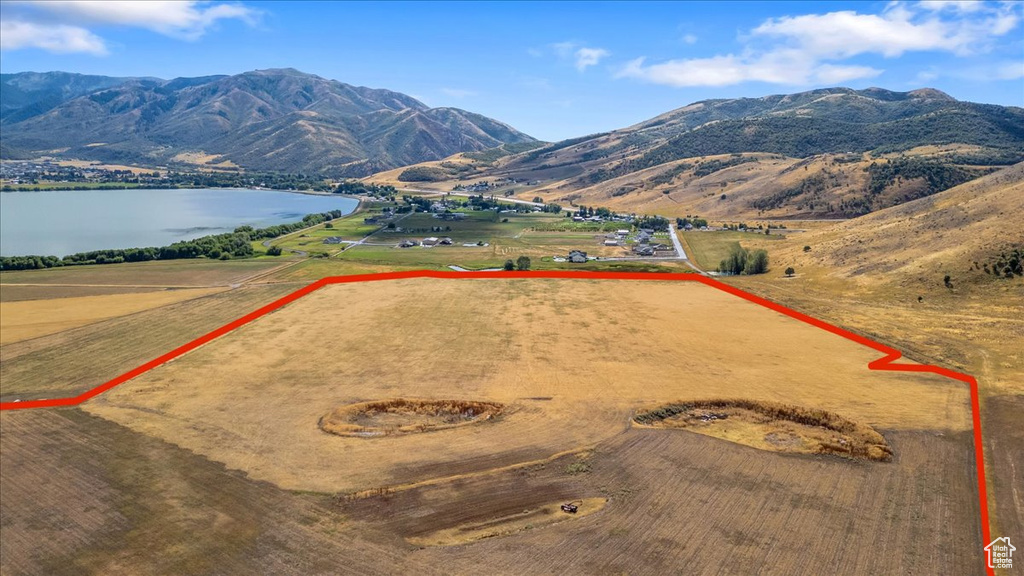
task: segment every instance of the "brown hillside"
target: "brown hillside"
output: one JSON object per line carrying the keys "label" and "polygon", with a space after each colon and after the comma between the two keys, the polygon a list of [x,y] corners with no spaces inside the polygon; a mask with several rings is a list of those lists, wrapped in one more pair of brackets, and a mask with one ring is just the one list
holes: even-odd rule
{"label": "brown hillside", "polygon": [[[929,197],[923,198],[808,233],[774,254],[776,266],[820,266],[828,269],[830,275],[861,280],[871,283],[897,281],[901,284],[916,283],[943,286],[942,278],[947,274],[951,276],[954,288],[962,282],[976,283],[995,279],[982,269],[1003,251],[1024,245],[1024,219],[1019,217],[1024,211],[1024,163],[1020,163],[984,177]],[[803,245],[812,245],[811,251],[803,253]]]}

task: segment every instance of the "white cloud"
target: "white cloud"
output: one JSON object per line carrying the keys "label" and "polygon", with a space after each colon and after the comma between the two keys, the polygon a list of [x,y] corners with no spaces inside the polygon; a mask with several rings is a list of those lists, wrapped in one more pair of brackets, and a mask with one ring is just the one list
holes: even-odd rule
{"label": "white cloud", "polygon": [[585,46],[578,42],[572,41],[557,42],[548,46],[559,59],[571,62],[578,71],[583,72],[587,68],[595,65],[611,54],[608,50],[601,48],[594,48]]}
{"label": "white cloud", "polygon": [[578,71],[582,72],[588,67],[598,64],[600,60],[610,55],[609,51],[599,48],[588,48],[584,47],[578,49],[575,53],[575,66]]}
{"label": "white cloud", "polygon": [[867,54],[893,58],[915,51],[942,51],[963,55],[987,51],[996,38],[1016,28],[1020,20],[1019,5],[974,3],[969,6],[952,3],[906,4],[895,2],[889,4],[881,14],[862,14],[851,11],[843,11],[768,19],[744,37],[745,49],[738,54],[726,54],[703,58],[679,59],[649,64],[643,58],[630,61],[617,75],[678,87],[701,86],[724,86],[750,81],[797,85],[820,84],[835,84],[876,76],[883,71],[869,66],[842,64],[845,60]]}
{"label": "white cloud", "polygon": [[446,95],[454,98],[461,99],[478,95],[478,92],[470,90],[454,88],[449,88],[445,87],[440,89],[439,91]]}
{"label": "white cloud", "polygon": [[835,84],[857,79],[877,76],[881,70],[863,66],[847,66],[828,64],[817,64],[798,55],[781,51],[764,55],[759,58],[747,59],[733,55],[727,55],[696,59],[676,60],[645,66],[643,58],[633,60],[617,73],[617,77],[635,78],[658,84],[680,87],[713,86],[726,86],[748,81],[756,81],[779,84],[803,85],[808,84]]}
{"label": "white cloud", "polygon": [[[221,20],[239,20],[255,26],[261,13],[240,3],[220,3],[189,1],[98,1],[28,0],[8,3],[2,15],[4,49],[35,47],[55,52],[82,52],[96,54],[106,54],[105,41],[89,29],[96,27],[127,27],[147,29],[166,36],[186,40],[198,40]],[[27,38],[29,30],[40,39]],[[13,40],[6,38],[10,30],[15,36]]]}
{"label": "white cloud", "polygon": [[698,39],[697,35],[691,34],[686,34],[682,37],[682,41],[686,44],[691,45],[696,43]]}
{"label": "white cloud", "polygon": [[1014,62],[1001,65],[996,68],[995,78],[1001,80],[1015,80],[1024,78],[1024,62]]}
{"label": "white cloud", "polygon": [[37,48],[56,53],[73,53],[78,52],[99,55],[107,55],[107,48],[102,39],[83,28],[65,25],[42,26],[29,22],[9,21],[0,21],[0,50],[14,50],[26,48]]}
{"label": "white cloud", "polygon": [[800,48],[820,58],[847,58],[861,54],[874,53],[889,57],[897,57],[909,51],[942,51],[964,54],[983,49],[990,37],[1004,35],[1016,26],[1019,18],[1015,11],[996,7],[977,13],[979,17],[963,15],[944,17],[933,12],[926,13],[898,4],[892,4],[882,14],[861,14],[851,11],[845,11],[770,19],[752,31],[752,35],[776,39]]}
{"label": "white cloud", "polygon": [[566,58],[571,56],[573,50],[578,44],[570,41],[561,42],[552,44],[550,46],[559,57]]}
{"label": "white cloud", "polygon": [[949,10],[963,12],[975,12],[984,8],[984,3],[978,0],[925,0],[918,3],[918,6],[926,10],[937,11]]}

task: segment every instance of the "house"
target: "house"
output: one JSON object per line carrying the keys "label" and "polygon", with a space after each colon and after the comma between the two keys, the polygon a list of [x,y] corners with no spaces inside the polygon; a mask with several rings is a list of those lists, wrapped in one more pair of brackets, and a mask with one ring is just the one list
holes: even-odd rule
{"label": "house", "polygon": [[341,237],[336,236],[332,236],[324,239],[322,244],[341,244],[343,241]]}
{"label": "house", "polygon": [[573,218],[572,218],[574,222],[583,222],[585,219],[583,217],[579,216],[573,216]]}
{"label": "house", "polygon": [[452,245],[453,242],[451,238],[447,237],[446,237],[439,239],[439,244],[442,245]]}
{"label": "house", "polygon": [[573,250],[569,252],[568,259],[569,263],[586,263],[588,259],[586,253],[582,251],[578,250]]}
{"label": "house", "polygon": [[628,236],[630,231],[627,229],[620,229],[615,232],[619,236]]}
{"label": "house", "polygon": [[367,217],[369,218],[364,218],[364,224],[374,224],[378,223],[378,218],[376,217]]}
{"label": "house", "polygon": [[442,213],[447,212],[447,207],[443,203],[435,202],[430,205],[430,211],[436,213]]}
{"label": "house", "polygon": [[651,234],[644,231],[637,234],[636,239],[638,243],[645,244],[649,242],[652,238]]}
{"label": "house", "polygon": [[648,228],[641,228],[641,230],[639,231],[646,233],[650,235],[653,235],[655,231],[654,229]]}
{"label": "house", "polygon": [[416,241],[412,240],[405,240],[401,242],[397,245],[401,248],[405,248],[412,247],[419,245],[420,244]]}
{"label": "house", "polygon": [[618,246],[619,244],[618,240],[612,239],[608,239],[604,241],[604,245],[607,246]]}
{"label": "house", "polygon": [[422,240],[421,244],[424,246],[434,246],[438,244],[440,240],[436,237],[429,237]]}
{"label": "house", "polygon": [[654,256],[656,250],[651,246],[638,246],[633,250],[640,256]]}

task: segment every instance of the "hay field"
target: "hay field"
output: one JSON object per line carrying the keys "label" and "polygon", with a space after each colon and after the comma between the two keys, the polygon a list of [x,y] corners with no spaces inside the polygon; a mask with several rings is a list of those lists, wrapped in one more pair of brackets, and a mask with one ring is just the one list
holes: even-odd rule
{"label": "hay field", "polygon": [[72,396],[99,385],[136,366],[161,355],[249,312],[295,289],[296,285],[263,285],[245,287],[179,302],[129,315],[99,321],[92,324],[37,338],[6,344],[0,348],[0,399],[7,401]]}
{"label": "hay field", "polygon": [[39,286],[71,286],[94,287],[110,286],[157,287],[198,287],[221,286],[240,283],[258,274],[266,272],[282,264],[280,260],[250,260],[224,261],[204,259],[192,259],[100,265],[63,267],[39,270],[11,271],[0,272],[0,285]]}
{"label": "hay field", "polygon": [[0,302],[0,345],[16,342],[59,332],[106,319],[130,314],[216,293],[225,290],[224,288],[208,288],[153,291],[149,292],[112,295],[102,295],[13,302]]}
{"label": "hay field", "polygon": [[[713,289],[696,283],[563,280],[413,280],[329,286],[85,404],[87,411],[173,443],[284,488],[330,492],[352,492],[479,472],[548,458],[553,454],[589,447],[626,430],[631,412],[640,406],[686,398],[729,397],[782,402],[823,409],[882,430],[930,430],[953,433],[970,429],[967,388],[934,375],[870,372],[865,365],[879,356],[874,351]],[[369,439],[332,436],[317,428],[318,418],[339,405],[397,397],[494,401],[510,406],[502,416],[488,423],[432,433]]]}

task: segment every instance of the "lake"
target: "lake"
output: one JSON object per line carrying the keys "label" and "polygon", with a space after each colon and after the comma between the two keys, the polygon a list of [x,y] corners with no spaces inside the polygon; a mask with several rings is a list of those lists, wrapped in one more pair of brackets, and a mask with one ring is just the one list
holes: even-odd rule
{"label": "lake", "polygon": [[104,249],[159,246],[207,235],[228,232],[241,225],[260,227],[297,221],[307,214],[338,209],[348,214],[356,208],[358,201],[351,198],[265,190],[230,189],[124,189],[108,190],[17,192],[0,193],[0,256],[43,255],[65,256],[73,253]]}

